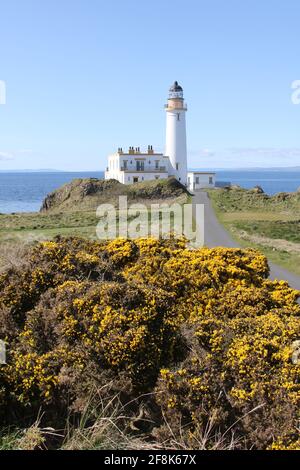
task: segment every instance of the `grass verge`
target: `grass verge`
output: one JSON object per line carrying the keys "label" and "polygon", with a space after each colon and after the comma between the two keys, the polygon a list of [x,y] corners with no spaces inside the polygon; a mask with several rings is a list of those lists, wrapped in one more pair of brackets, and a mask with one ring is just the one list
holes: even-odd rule
{"label": "grass verge", "polygon": [[234,240],[243,247],[249,247],[258,249],[263,253],[273,262],[300,276],[300,198],[298,193],[293,193],[286,195],[276,195],[272,197],[249,190],[239,189],[232,189],[230,190],[210,190],[209,195],[214,209],[219,220],[230,233]]}

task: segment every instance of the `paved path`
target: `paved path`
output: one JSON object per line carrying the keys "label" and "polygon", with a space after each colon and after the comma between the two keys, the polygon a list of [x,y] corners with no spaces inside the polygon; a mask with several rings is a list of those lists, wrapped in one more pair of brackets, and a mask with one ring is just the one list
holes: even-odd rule
{"label": "paved path", "polygon": [[[220,223],[216,216],[210,200],[206,192],[204,191],[196,191],[193,197],[193,204],[204,204],[204,230],[205,246],[212,247],[220,246],[234,248],[240,246],[232,239],[230,235]],[[270,273],[270,278],[272,279],[287,280],[292,288],[300,289],[300,277],[273,263],[269,262],[271,272]]]}

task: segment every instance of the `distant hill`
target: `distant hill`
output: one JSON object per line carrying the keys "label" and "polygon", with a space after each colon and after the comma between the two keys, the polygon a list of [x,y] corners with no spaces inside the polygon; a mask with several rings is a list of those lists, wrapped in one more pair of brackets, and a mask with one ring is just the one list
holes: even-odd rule
{"label": "distant hill", "polygon": [[282,172],[300,171],[300,166],[294,166],[292,167],[237,167],[229,168],[225,167],[211,168],[192,168],[191,171],[210,171],[219,172],[217,171],[226,172],[251,172],[255,171],[270,172],[278,172],[278,171]]}
{"label": "distant hill", "polygon": [[133,185],[125,185],[115,180],[105,180],[93,178],[88,178],[84,179],[80,178],[72,181],[64,185],[48,195],[44,200],[40,212],[61,211],[95,210],[101,204],[106,203],[117,204],[119,196],[124,195],[128,196],[128,202],[143,202],[147,204],[163,200],[171,200],[180,198],[184,203],[189,193],[183,185],[173,178],[137,183]]}
{"label": "distant hill", "polygon": [[51,169],[9,169],[7,170],[0,170],[0,173],[59,173],[64,172],[63,170]]}

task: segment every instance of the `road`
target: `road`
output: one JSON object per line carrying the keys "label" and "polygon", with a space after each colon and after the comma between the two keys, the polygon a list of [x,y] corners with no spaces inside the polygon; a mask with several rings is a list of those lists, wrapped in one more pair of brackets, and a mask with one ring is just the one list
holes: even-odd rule
{"label": "road", "polygon": [[[223,246],[224,247],[236,248],[240,246],[232,239],[230,235],[218,220],[209,198],[205,191],[196,191],[192,199],[194,204],[204,204],[204,241],[206,246],[211,247]],[[300,277],[269,261],[270,269],[270,279],[287,280],[290,286],[300,290]]]}

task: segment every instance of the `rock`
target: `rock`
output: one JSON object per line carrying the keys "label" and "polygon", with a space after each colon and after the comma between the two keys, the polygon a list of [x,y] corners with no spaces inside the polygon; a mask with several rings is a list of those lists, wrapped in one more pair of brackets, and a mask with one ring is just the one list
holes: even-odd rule
{"label": "rock", "polygon": [[104,180],[93,178],[75,179],[59,188],[48,195],[44,200],[40,212],[56,211],[68,211],[94,210],[101,204],[105,203],[116,204],[119,196],[127,196],[130,203],[138,201],[149,200],[173,199],[185,194],[189,194],[184,186],[174,178],[172,178],[136,183],[132,185],[125,185],[114,179],[108,180]]}
{"label": "rock", "polygon": [[264,194],[264,191],[261,186],[257,185],[255,187],[251,189],[251,192],[253,192],[257,194]]}

